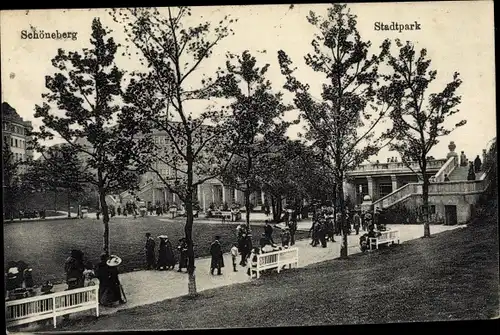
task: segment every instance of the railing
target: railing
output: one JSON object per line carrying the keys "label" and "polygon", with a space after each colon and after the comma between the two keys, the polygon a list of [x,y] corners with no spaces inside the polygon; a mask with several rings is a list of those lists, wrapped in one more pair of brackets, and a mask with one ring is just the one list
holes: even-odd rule
{"label": "railing", "polygon": [[374,207],[378,207],[385,208],[410,196],[416,192],[417,183],[410,183],[403,186],[391,193],[373,202]]}
{"label": "railing", "polygon": [[250,267],[250,272],[256,272],[257,278],[260,278],[260,272],[264,270],[277,268],[278,274],[282,267],[286,265],[290,266],[294,265],[298,267],[298,248],[290,248],[272,252],[264,253],[257,255],[257,267]]}
{"label": "railing", "polygon": [[[383,172],[388,173],[392,171],[396,172],[399,171],[419,171],[420,169],[418,162],[411,162],[410,164],[411,170],[404,162],[390,162],[388,163],[376,163],[366,164],[358,166],[355,170],[349,171],[349,174],[354,174],[372,172]],[[427,169],[433,170],[434,169],[440,169],[447,161],[447,159],[437,159],[435,160],[429,160],[427,164]]]}
{"label": "railing", "polygon": [[[481,175],[480,179],[472,181],[454,181],[431,183],[429,185],[428,191],[429,195],[447,195],[460,194],[464,195],[471,194],[476,194],[484,192],[488,187],[490,182],[488,177],[489,175],[489,171]],[[421,195],[423,192],[423,183],[409,183],[398,189],[392,193],[373,202],[374,207],[388,208],[398,202],[415,195]]]}
{"label": "railing", "polygon": [[24,299],[20,299],[6,302],[6,318],[7,326],[14,326],[51,318],[53,319],[54,328],[56,328],[57,322],[57,317],[86,310],[96,309],[96,317],[99,317],[99,304],[98,293],[99,285],[53,293]]}
{"label": "railing", "polygon": [[447,175],[449,176],[454,169],[458,166],[458,157],[450,157],[448,160],[435,175],[434,178],[435,178],[435,182],[443,182],[444,180],[444,176]]}

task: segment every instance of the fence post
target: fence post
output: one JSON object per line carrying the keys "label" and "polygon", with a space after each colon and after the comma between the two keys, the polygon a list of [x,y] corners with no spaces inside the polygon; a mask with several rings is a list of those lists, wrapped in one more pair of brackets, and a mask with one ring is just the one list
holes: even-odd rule
{"label": "fence post", "polygon": [[296,266],[298,269],[299,265],[299,254],[298,250],[300,249],[296,248],[295,250],[296,254]]}
{"label": "fence post", "polygon": [[280,254],[282,253],[278,251],[277,256],[277,266],[278,264],[277,272],[280,273],[281,266],[280,263]]}
{"label": "fence post", "polygon": [[53,306],[52,304],[53,316],[53,322],[54,328],[56,328],[57,322],[56,305],[56,298],[54,297],[52,297],[52,302]]}
{"label": "fence post", "polygon": [[261,255],[257,255],[257,260],[256,275],[257,280],[260,276],[260,270],[259,272],[260,266],[260,258],[263,256]]}
{"label": "fence post", "polygon": [[100,317],[99,316],[99,285],[96,285],[94,291],[96,299],[96,318]]}

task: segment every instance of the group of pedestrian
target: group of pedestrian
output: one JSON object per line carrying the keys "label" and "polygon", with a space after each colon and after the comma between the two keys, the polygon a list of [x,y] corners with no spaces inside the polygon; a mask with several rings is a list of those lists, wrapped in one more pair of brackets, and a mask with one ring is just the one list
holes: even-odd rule
{"label": "group of pedestrian", "polygon": [[322,248],[327,248],[327,242],[336,242],[334,236],[340,236],[345,232],[348,236],[354,232],[357,236],[362,231],[369,231],[370,225],[375,225],[373,229],[385,230],[385,217],[383,213],[380,209],[376,208],[373,214],[369,211],[351,211],[348,209],[345,210],[344,222],[342,222],[342,215],[340,211],[333,215],[333,208],[327,204],[323,204],[314,208],[312,224],[310,231],[311,241],[310,245],[315,247],[321,244]]}
{"label": "group of pedestrian", "polygon": [[95,285],[93,279],[97,278],[99,282],[99,304],[110,307],[117,302],[121,304],[126,302],[122,287],[119,280],[118,267],[122,262],[121,258],[115,255],[101,254],[100,261],[95,268],[90,261],[86,261],[83,252],[79,250],[73,249],[70,254],[65,263],[67,290],[75,289],[87,286]]}
{"label": "group of pedestrian", "polygon": [[[160,271],[167,270],[173,270],[177,262],[171,241],[167,235],[162,235],[158,236],[159,241],[158,256],[156,259],[155,251],[156,243],[154,237],[153,239],[150,232],[145,234],[146,238],[145,248],[146,260],[146,269],[151,270],[155,269]],[[187,268],[187,242],[185,238],[181,238],[177,247],[179,254],[179,263],[178,272],[182,272],[182,269]]]}

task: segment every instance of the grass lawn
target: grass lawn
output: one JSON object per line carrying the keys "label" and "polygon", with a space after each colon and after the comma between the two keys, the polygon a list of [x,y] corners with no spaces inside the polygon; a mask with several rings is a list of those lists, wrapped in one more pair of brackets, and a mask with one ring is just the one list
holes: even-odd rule
{"label": "grass lawn", "polygon": [[122,311],[96,320],[92,317],[73,321],[60,330],[80,330],[84,331],[142,329],[224,328],[235,327],[263,327],[303,325],[376,323],[473,319],[486,319],[498,316],[499,294],[498,237],[497,222],[495,218],[485,222],[480,222],[460,230],[445,232],[430,239],[419,239],[372,253],[354,255],[347,260],[335,260],[280,274],[272,274],[251,282],[202,292],[195,300],[184,297]]}
{"label": "grass lawn", "polygon": [[[40,285],[46,280],[60,282],[64,280],[64,263],[71,249],[81,249],[92,263],[97,263],[102,250],[102,241],[103,227],[102,222],[94,219],[80,219],[64,220],[60,219],[34,222],[16,222],[4,224],[4,266],[10,261],[23,260],[32,266],[35,284]],[[123,260],[123,273],[131,270],[144,267],[145,259],[144,248],[146,232],[150,232],[155,238],[162,234],[167,234],[176,248],[179,238],[184,237],[184,218],[171,222],[160,221],[156,217],[136,218],[114,218],[110,219],[110,247],[111,253],[119,255]],[[220,235],[224,251],[228,252],[232,243],[236,242],[236,224],[214,224],[200,223],[195,221],[193,231],[193,238],[195,242],[195,257],[209,256],[209,246],[215,236]],[[257,244],[263,230],[261,226],[252,227],[254,244]],[[307,233],[297,231],[297,238],[306,237]],[[276,229],[275,237],[280,232]]]}

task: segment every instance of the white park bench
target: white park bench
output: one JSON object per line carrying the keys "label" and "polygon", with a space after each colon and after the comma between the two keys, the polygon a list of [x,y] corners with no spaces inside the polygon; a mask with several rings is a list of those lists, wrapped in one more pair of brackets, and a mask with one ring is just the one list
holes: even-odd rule
{"label": "white park bench", "polygon": [[54,327],[56,329],[57,317],[73,313],[94,309],[96,310],[96,317],[99,317],[99,308],[98,293],[99,285],[85,287],[22,299],[19,299],[6,302],[6,319],[7,327],[29,323],[52,318]]}
{"label": "white park bench", "polygon": [[249,263],[250,273],[251,277],[255,271],[257,278],[260,278],[260,273],[264,270],[272,269],[276,268],[278,273],[280,272],[283,266],[289,265],[289,269],[294,265],[298,268],[298,248],[289,248],[276,251],[258,254],[257,257],[257,267],[252,267],[250,261]]}
{"label": "white park bench", "polygon": [[378,249],[378,245],[389,244],[387,245],[396,243],[394,242],[400,243],[400,239],[399,232],[398,230],[386,230],[388,231],[384,231],[380,232],[381,235],[377,237],[370,237],[368,242],[369,246],[369,250],[371,250]]}
{"label": "white park bench", "polygon": [[212,216],[215,218],[225,218],[229,220],[231,220],[231,212],[229,211],[221,211],[217,210],[212,212]]}

